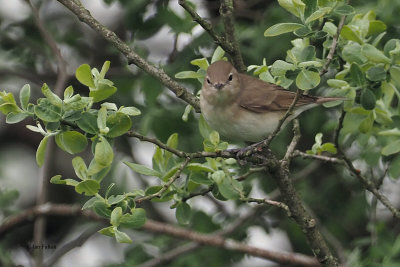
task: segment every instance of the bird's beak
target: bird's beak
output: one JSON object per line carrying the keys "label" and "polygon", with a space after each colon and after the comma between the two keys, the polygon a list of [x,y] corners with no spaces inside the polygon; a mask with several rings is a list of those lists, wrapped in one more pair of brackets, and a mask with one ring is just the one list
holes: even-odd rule
{"label": "bird's beak", "polygon": [[216,83],[218,84],[214,84],[214,87],[219,90],[223,88],[224,84],[222,83]]}

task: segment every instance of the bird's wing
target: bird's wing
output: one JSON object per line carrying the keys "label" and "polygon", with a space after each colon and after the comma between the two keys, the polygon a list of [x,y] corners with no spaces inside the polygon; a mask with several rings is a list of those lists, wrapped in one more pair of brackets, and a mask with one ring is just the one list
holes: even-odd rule
{"label": "bird's wing", "polygon": [[[292,103],[296,95],[295,93],[285,89],[277,85],[268,83],[254,77],[244,74],[240,74],[242,86],[241,94],[239,103],[241,107],[257,113],[262,113],[270,111],[283,111],[288,109]],[[296,103],[296,106],[301,106],[309,104],[316,103],[318,98],[304,95],[301,95]]]}

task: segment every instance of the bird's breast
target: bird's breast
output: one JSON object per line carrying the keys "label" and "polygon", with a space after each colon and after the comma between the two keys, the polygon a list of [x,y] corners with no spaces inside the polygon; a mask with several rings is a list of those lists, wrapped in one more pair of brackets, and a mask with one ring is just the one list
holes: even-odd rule
{"label": "bird's breast", "polygon": [[212,128],[217,131],[222,135],[231,139],[239,141],[243,141],[256,142],[266,138],[276,127],[280,119],[283,115],[283,112],[278,112],[256,113],[245,109],[239,106],[237,102],[233,103],[230,105],[220,106],[212,105],[203,98],[202,97],[200,103],[203,116],[210,126]]}

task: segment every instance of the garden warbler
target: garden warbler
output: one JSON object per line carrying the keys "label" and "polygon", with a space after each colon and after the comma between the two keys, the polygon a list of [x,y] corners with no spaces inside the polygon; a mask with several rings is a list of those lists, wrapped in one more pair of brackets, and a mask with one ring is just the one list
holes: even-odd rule
{"label": "garden warbler", "polygon": [[[201,92],[200,101],[201,111],[205,119],[212,128],[218,131],[221,135],[237,141],[256,142],[263,140],[271,133],[275,130],[280,120],[288,110],[296,94],[277,85],[269,83],[248,75],[239,73],[230,62],[220,60],[211,64],[208,68]],[[331,98],[300,95],[291,116],[287,118],[283,127],[291,120],[297,116],[303,111],[323,103],[340,100],[344,98]]]}

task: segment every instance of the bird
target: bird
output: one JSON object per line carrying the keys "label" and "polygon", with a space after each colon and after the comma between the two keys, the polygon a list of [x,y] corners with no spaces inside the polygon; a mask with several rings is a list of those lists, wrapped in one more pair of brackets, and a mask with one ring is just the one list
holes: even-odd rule
{"label": "bird", "polygon": [[[211,128],[215,130],[223,136],[235,141],[243,141],[247,143],[258,142],[263,140],[276,129],[280,120],[288,110],[297,94],[275,84],[269,83],[252,76],[238,72],[230,62],[222,60],[209,64],[200,94],[200,106],[202,115]],[[292,114],[285,121],[282,128],[290,121],[298,116],[301,112],[327,102],[342,100],[344,98],[322,97],[306,95],[300,95]]]}

